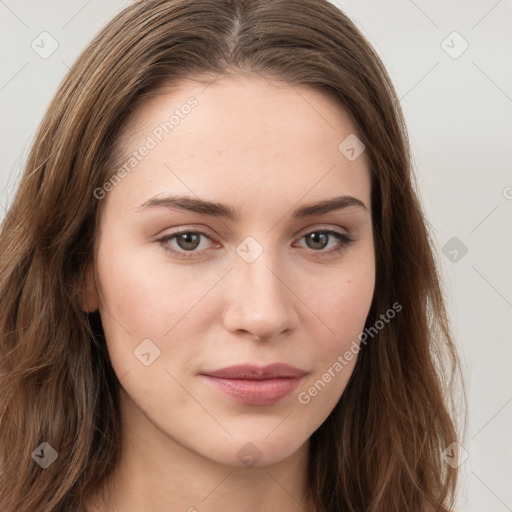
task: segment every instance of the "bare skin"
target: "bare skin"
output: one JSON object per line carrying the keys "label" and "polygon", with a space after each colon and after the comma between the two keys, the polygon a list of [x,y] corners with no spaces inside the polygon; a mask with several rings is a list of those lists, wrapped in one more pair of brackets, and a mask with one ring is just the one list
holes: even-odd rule
{"label": "bare skin", "polygon": [[[112,365],[121,383],[122,460],[107,484],[112,493],[108,511],[267,512],[278,511],[301,512],[313,510],[306,500],[306,469],[310,436],[325,420],[341,397],[355,364],[356,356],[335,373],[331,367],[363,330],[376,283],[371,209],[370,176],[364,154],[351,162],[337,147],[356,130],[349,117],[333,100],[310,88],[268,83],[260,78],[222,78],[207,86],[193,82],[147,101],[132,120],[123,140],[127,158],[152,136],[157,143],[104,198],[95,264],[89,271],[88,293],[83,310],[100,311]],[[244,404],[213,386],[201,373],[237,364],[265,365],[280,361],[305,372],[296,389],[271,405]],[[173,207],[148,205],[148,200],[179,194],[236,208],[239,217],[231,219]],[[291,217],[297,208],[342,196],[350,196],[363,203],[300,218]],[[198,102],[161,141],[156,139],[154,130],[192,96]],[[349,244],[325,231],[330,229],[353,239]],[[321,378],[325,384],[318,392],[307,391]],[[92,497],[87,504],[87,512],[100,511]],[[186,240],[170,236],[185,231],[190,234]],[[298,399],[309,395],[308,404]],[[323,377],[330,367],[331,378]]]}

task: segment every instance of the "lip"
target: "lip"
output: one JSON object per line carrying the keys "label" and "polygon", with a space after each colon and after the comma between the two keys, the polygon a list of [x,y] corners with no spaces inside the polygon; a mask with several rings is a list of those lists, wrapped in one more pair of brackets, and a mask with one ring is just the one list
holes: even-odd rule
{"label": "lip", "polygon": [[264,366],[238,365],[201,373],[208,383],[221,392],[228,395],[236,401],[250,405],[270,405],[275,403],[287,396],[297,387],[305,372],[292,366],[280,363]]}

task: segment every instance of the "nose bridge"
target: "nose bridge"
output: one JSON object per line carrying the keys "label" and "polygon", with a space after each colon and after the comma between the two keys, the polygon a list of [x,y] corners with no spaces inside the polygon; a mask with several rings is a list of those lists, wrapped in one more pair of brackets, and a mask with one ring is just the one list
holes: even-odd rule
{"label": "nose bridge", "polygon": [[242,286],[245,286],[249,295],[267,305],[271,301],[279,299],[279,301],[285,300],[282,280],[278,279],[279,271],[279,265],[275,265],[275,258],[268,254],[262,255],[252,263],[247,263],[243,261],[238,261],[235,267],[234,271],[240,274],[242,281]]}
{"label": "nose bridge", "polygon": [[226,327],[231,330],[242,330],[247,331],[261,338],[268,337],[288,329],[295,327],[297,319],[292,293],[286,288],[286,277],[283,262],[275,251],[270,249],[264,249],[262,245],[256,244],[254,239],[242,241],[238,247],[233,269],[230,273],[228,299],[228,306],[225,319]]}

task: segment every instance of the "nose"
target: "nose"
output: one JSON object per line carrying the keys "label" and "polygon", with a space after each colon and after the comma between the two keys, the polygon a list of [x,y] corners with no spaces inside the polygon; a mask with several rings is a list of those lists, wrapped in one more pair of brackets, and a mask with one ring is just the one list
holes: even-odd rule
{"label": "nose", "polygon": [[291,289],[287,285],[287,277],[280,264],[264,252],[255,262],[248,263],[238,258],[225,283],[226,303],[224,311],[224,327],[231,332],[259,338],[263,340],[273,338],[285,333],[293,331],[298,326],[299,318],[296,306],[298,299]]}

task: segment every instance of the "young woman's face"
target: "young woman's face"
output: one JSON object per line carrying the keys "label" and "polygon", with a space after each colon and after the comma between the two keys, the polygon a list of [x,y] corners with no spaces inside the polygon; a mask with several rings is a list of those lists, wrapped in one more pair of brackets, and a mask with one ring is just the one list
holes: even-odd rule
{"label": "young woman's face", "polygon": [[[299,449],[325,420],[341,397],[357,360],[344,355],[348,351],[357,355],[358,336],[364,327],[374,291],[375,266],[371,216],[370,174],[350,119],[331,99],[307,87],[271,84],[258,78],[223,79],[206,86],[193,83],[150,100],[137,112],[124,139],[125,159],[116,170],[117,176],[94,194],[104,200],[95,265],[97,294],[89,296],[89,308],[99,307],[112,365],[120,381],[122,403],[131,410],[129,421],[149,424],[163,438],[204,457],[227,465],[265,465],[283,460]],[[311,205],[338,200],[337,208],[315,208]],[[284,365],[259,372],[265,365]]]}

